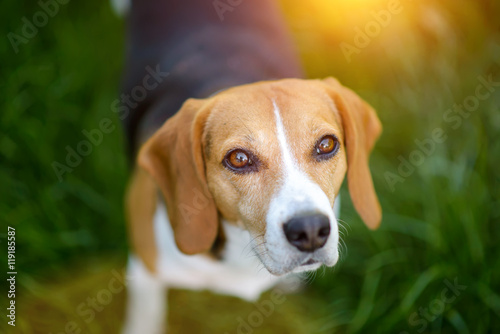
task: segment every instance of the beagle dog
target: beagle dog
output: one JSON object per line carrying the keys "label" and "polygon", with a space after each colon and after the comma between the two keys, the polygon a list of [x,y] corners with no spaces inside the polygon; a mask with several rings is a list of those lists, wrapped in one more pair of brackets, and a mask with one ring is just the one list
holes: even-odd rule
{"label": "beagle dog", "polygon": [[374,188],[368,164],[370,153],[382,128],[374,110],[353,92],[332,78],[321,80],[305,80],[276,4],[269,0],[233,1],[222,17],[216,2],[201,0],[142,0],[132,2],[128,16],[127,55],[124,90],[130,92],[144,81],[144,67],[150,72],[166,73],[156,87],[139,100],[132,101],[124,124],[129,146],[135,162],[126,197],[126,213],[132,249],[128,267],[129,278],[127,314],[123,332],[129,334],[163,333],[166,327],[166,293],[169,288],[205,289],[253,301],[288,274],[315,270],[322,266],[334,266],[338,259],[337,196],[346,172],[349,191],[356,210],[369,228],[375,229],[381,221],[381,210]]}

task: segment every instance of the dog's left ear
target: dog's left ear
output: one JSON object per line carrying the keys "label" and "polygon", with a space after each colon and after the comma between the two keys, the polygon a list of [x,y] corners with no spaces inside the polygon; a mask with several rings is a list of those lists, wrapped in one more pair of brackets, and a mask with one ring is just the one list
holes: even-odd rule
{"label": "dog's left ear", "polygon": [[381,123],[376,115],[375,110],[351,90],[343,86],[335,79],[330,77],[323,80],[327,85],[327,90],[332,98],[340,114],[344,131],[344,137],[347,154],[347,162],[348,168],[347,175],[349,192],[355,208],[367,226],[372,229],[376,229],[380,224],[382,213],[380,205],[374,188],[369,166],[369,155],[374,145],[382,130]]}
{"label": "dog's left ear", "polygon": [[218,220],[218,214],[215,203],[208,189],[206,180],[202,145],[202,138],[205,125],[210,112],[210,108],[205,100],[190,99],[185,102],[180,110],[171,118],[144,144],[139,153],[138,162],[140,166],[150,174],[161,191],[165,200],[177,247],[185,254],[195,254],[210,250],[217,236]]}

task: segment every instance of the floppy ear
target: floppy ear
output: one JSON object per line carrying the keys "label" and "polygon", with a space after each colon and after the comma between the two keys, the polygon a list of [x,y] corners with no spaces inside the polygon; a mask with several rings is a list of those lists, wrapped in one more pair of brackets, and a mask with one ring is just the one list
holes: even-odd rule
{"label": "floppy ear", "polygon": [[177,246],[183,253],[192,254],[208,251],[214,242],[217,234],[218,220],[218,213],[213,199],[207,187],[202,149],[202,137],[205,124],[209,114],[209,108],[204,100],[189,99],[183,105],[180,110],[161,127],[143,146],[139,152],[138,161],[139,166],[149,173],[163,194]]}
{"label": "floppy ear", "polygon": [[342,119],[347,155],[347,161],[348,169],[347,174],[349,191],[355,208],[367,226],[372,229],[376,229],[380,223],[382,215],[381,208],[375,192],[371,175],[369,168],[369,155],[382,129],[381,124],[373,108],[360,98],[359,96],[349,89],[341,85],[336,79],[331,78],[327,78],[323,81],[328,85],[328,89],[338,109]]}

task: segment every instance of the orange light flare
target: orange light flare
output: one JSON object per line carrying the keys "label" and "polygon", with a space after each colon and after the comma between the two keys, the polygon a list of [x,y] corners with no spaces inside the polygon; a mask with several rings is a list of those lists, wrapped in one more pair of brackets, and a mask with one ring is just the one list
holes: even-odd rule
{"label": "orange light flare", "polygon": [[408,0],[311,0],[307,2],[296,0],[281,0],[281,4],[288,22],[292,30],[299,50],[309,75],[320,76],[333,70],[342,71],[342,66],[369,62],[375,57],[389,61],[395,60],[408,63],[426,56],[437,48],[444,48],[452,52],[456,52],[458,35],[454,30],[458,19],[466,18],[468,22],[473,22],[477,25],[480,20],[477,14],[477,7],[471,2],[458,7],[448,0],[435,1],[427,0],[416,1]]}
{"label": "orange light flare", "polygon": [[[410,1],[380,0],[311,0],[307,2],[300,2],[296,0],[283,0],[282,4],[288,19],[294,30],[310,29],[322,33],[347,37],[353,34],[355,27],[363,28],[369,22],[375,19],[388,21],[388,25],[402,16],[408,15],[408,10],[412,5]],[[386,19],[384,15],[386,12],[390,14]]]}
{"label": "orange light flare", "polygon": [[[372,46],[376,44],[380,46],[392,43],[391,39],[396,41],[408,23],[407,16],[411,15],[413,4],[408,0],[311,0],[307,2],[295,0],[282,0],[281,4],[288,22],[293,32],[295,40],[309,76],[320,77],[326,73],[332,73],[333,69],[339,70],[338,64],[345,65],[368,56],[367,48],[373,50]],[[395,38],[390,38],[393,32],[397,32]],[[361,57],[357,56],[362,53]]]}

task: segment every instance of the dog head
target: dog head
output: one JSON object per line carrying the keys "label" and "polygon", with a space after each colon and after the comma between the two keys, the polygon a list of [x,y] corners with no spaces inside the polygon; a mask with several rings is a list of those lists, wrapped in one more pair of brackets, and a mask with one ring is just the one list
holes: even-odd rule
{"label": "dog head", "polygon": [[216,238],[220,219],[240,225],[249,231],[252,238],[252,248],[263,264],[272,274],[279,275],[294,271],[313,270],[324,264],[331,267],[338,261],[338,224],[332,208],[346,172],[349,190],[354,206],[368,227],[376,229],[381,219],[381,209],[375,193],[368,165],[369,154],[381,130],[381,125],[373,109],[350,90],[341,85],[337,80],[330,78],[323,80],[307,80],[289,79],[244,85],[228,89],[204,100],[192,99],[186,101],[180,111],[163,125],[143,146],[139,153],[138,164],[152,176],[164,197],[178,248],[187,255],[208,251]]}

